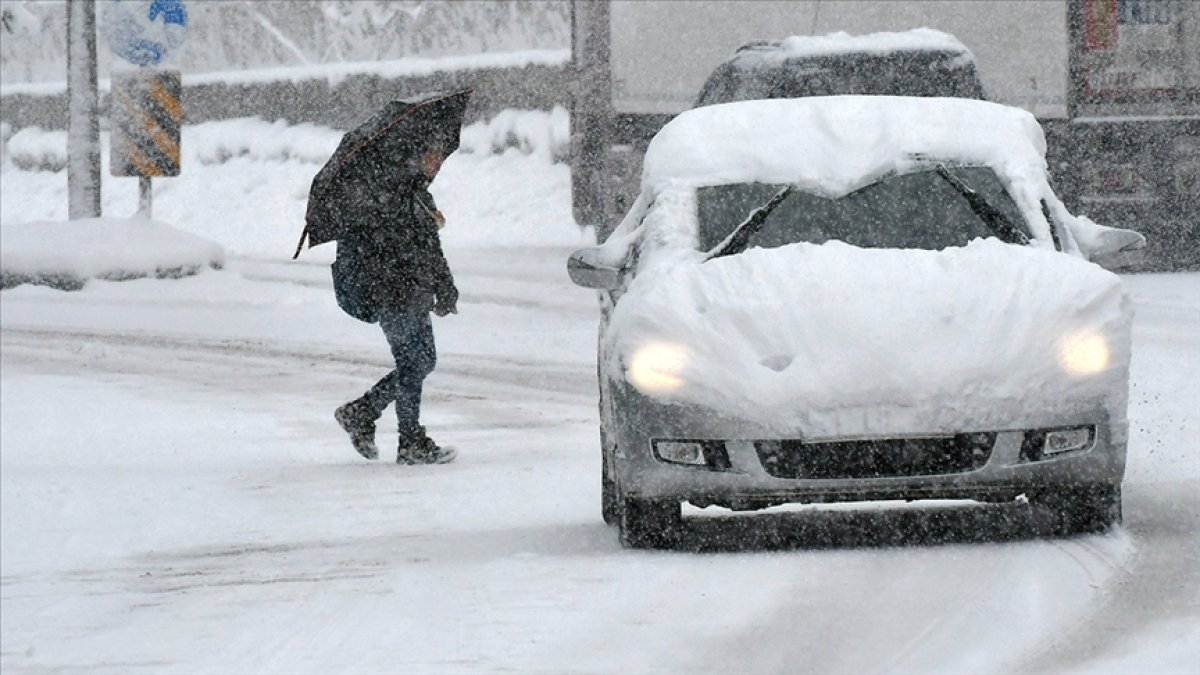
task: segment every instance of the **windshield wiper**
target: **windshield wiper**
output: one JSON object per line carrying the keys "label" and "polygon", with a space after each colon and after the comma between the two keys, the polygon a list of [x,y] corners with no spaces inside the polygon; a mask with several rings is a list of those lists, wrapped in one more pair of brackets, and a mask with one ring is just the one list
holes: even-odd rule
{"label": "windshield wiper", "polygon": [[1002,241],[1024,245],[1029,243],[1029,237],[1023,232],[1002,212],[995,207],[963,181],[949,172],[945,165],[939,164],[936,169],[937,173],[961,195],[967,200],[972,210]]}
{"label": "windshield wiper", "polygon": [[745,220],[735,228],[731,234],[709,254],[705,261],[739,253],[745,250],[748,245],[751,236],[760,230],[767,217],[786,199],[794,189],[795,185],[787,185],[776,193],[771,199],[760,207],[751,212]]}

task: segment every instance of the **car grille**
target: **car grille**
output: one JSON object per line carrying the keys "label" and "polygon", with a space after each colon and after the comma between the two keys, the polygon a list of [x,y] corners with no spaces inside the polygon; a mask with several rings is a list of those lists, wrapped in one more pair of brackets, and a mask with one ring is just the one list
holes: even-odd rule
{"label": "car grille", "polygon": [[757,441],[755,445],[759,460],[768,474],[774,477],[792,479],[855,479],[941,475],[967,472],[981,468],[987,463],[996,439],[996,433],[973,433],[941,437],[809,442],[799,440]]}

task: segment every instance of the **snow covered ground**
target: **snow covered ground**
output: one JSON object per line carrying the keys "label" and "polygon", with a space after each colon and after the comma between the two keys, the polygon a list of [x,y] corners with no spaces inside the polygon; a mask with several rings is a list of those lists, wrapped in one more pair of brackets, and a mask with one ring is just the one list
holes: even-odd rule
{"label": "snow covered ground", "polygon": [[[215,159],[186,163],[182,177],[157,182],[155,218],[220,243],[230,255],[225,268],[178,280],[94,281],[74,294],[26,285],[0,293],[0,630],[0,668],[7,672],[753,672],[1194,673],[1200,650],[1200,274],[1126,276],[1136,305],[1125,526],[1105,535],[1046,541],[1023,536],[1024,514],[1015,508],[799,508],[747,518],[692,511],[683,551],[625,552],[599,517],[599,455],[595,390],[596,305],[591,293],[571,285],[564,272],[567,253],[583,241],[570,220],[568,170],[543,152],[461,153],[448,161],[433,190],[448,218],[446,246],[462,290],[459,315],[435,321],[441,361],[426,387],[425,419],[433,437],[459,448],[458,462],[434,468],[361,461],[332,420],[332,410],[387,371],[387,352],[378,329],[341,315],[330,292],[327,246],[288,261],[302,225],[304,194],[322,159],[313,144],[329,130],[279,127],[281,154],[251,149],[221,157],[208,142],[192,144]],[[65,173],[18,170],[6,156],[0,177],[0,226],[66,218]],[[136,207],[136,182],[105,177],[106,216]],[[380,428],[385,461],[393,440],[389,414]],[[237,124],[212,137],[236,137]]]}

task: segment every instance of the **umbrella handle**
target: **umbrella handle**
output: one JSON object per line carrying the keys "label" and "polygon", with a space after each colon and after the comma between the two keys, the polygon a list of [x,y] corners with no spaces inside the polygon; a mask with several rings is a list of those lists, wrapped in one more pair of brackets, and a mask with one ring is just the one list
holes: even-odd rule
{"label": "umbrella handle", "polygon": [[302,232],[294,254],[291,259],[296,261],[309,236],[309,226],[306,222],[306,226]]}

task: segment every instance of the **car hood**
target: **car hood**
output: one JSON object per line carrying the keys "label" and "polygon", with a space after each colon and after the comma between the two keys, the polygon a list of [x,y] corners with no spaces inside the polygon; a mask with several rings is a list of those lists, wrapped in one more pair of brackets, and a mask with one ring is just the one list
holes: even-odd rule
{"label": "car hood", "polygon": [[1118,277],[1086,261],[1054,251],[1010,245],[989,238],[944,251],[863,249],[836,242],[758,249],[705,262],[674,260],[642,270],[616,305],[602,344],[607,377],[625,379],[636,356],[649,346],[664,345],[678,357],[663,366],[685,384],[669,391],[641,389],[658,402],[695,405],[753,423],[753,428],[812,437],[1009,429],[1062,418],[1066,407],[1102,408],[1123,422],[1130,351],[1131,306]]}

